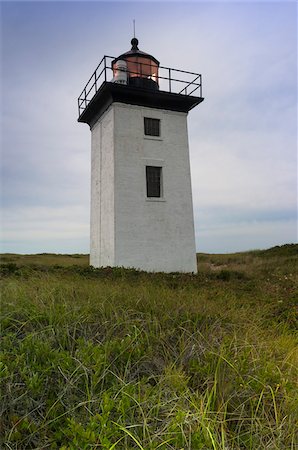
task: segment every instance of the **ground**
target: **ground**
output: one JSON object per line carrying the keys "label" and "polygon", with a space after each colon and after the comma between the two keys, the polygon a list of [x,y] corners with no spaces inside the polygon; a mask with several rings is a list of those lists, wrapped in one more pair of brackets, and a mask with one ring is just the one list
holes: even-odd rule
{"label": "ground", "polygon": [[198,254],[198,275],[166,274],[151,274],[118,268],[93,269],[88,267],[88,255],[2,255],[1,308],[2,334],[0,371],[2,396],[0,430],[0,448],[15,449],[138,449],[286,449],[294,449],[298,441],[296,431],[298,405],[297,392],[297,276],[298,246],[293,244],[261,251],[224,255]]}

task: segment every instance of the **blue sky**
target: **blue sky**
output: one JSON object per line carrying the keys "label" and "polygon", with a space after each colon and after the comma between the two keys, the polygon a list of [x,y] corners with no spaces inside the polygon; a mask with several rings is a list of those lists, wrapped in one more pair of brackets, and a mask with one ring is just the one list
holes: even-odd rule
{"label": "blue sky", "polygon": [[128,2],[1,2],[2,49],[1,53],[2,103],[1,157],[2,167],[2,251],[26,253],[46,252],[67,253],[89,253],[90,155],[90,132],[87,125],[77,123],[77,98],[87,80],[104,54],[117,56],[131,48],[132,20],[136,19],[136,31],[140,49],[152,54],[165,66],[202,73],[204,102],[190,112],[188,122],[197,251],[206,252],[231,252],[278,245],[297,241],[297,7],[295,2]]}

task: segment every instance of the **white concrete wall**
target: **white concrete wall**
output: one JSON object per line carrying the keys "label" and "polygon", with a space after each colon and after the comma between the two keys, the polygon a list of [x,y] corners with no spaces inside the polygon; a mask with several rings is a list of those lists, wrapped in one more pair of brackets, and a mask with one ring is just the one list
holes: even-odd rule
{"label": "white concrete wall", "polygon": [[90,236],[90,264],[95,267],[108,266],[115,266],[115,219],[114,196],[114,109],[111,107],[96,123],[91,130],[91,213]]}
{"label": "white concrete wall", "polygon": [[[149,271],[164,271],[197,272],[196,260],[191,187],[187,127],[187,114],[118,103],[114,103],[107,114],[99,120],[92,130],[92,197],[91,230],[91,264],[97,267],[106,265],[132,267]],[[163,199],[146,199],[146,165],[159,166],[163,168]],[[161,138],[144,136],[144,116],[161,119]]]}

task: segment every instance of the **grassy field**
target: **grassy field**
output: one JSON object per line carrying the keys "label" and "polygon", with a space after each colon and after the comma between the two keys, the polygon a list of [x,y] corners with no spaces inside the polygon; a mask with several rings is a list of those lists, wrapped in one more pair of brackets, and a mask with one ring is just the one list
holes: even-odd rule
{"label": "grassy field", "polygon": [[0,368],[1,392],[0,447],[4,449],[117,449],[189,449],[193,450],[272,449],[297,449],[298,400],[297,395],[297,275],[298,245],[287,245],[267,250],[227,255],[198,254],[198,275],[167,274],[150,274],[118,268],[96,269],[88,268],[88,255],[2,255],[1,356]]}

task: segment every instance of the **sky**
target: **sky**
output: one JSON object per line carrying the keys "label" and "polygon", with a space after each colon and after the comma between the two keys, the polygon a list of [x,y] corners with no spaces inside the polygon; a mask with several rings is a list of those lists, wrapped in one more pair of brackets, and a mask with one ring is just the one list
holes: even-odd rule
{"label": "sky", "polygon": [[212,253],[229,253],[297,242],[297,4],[291,1],[147,2],[82,2],[78,1],[44,2],[1,2],[1,218],[2,252],[21,253],[89,253],[91,135],[88,125],[77,122],[77,98],[103,55],[117,56],[130,49],[134,18],[140,49],[153,55],[165,66],[202,73],[204,102],[188,113],[188,123],[195,229],[197,251]]}

